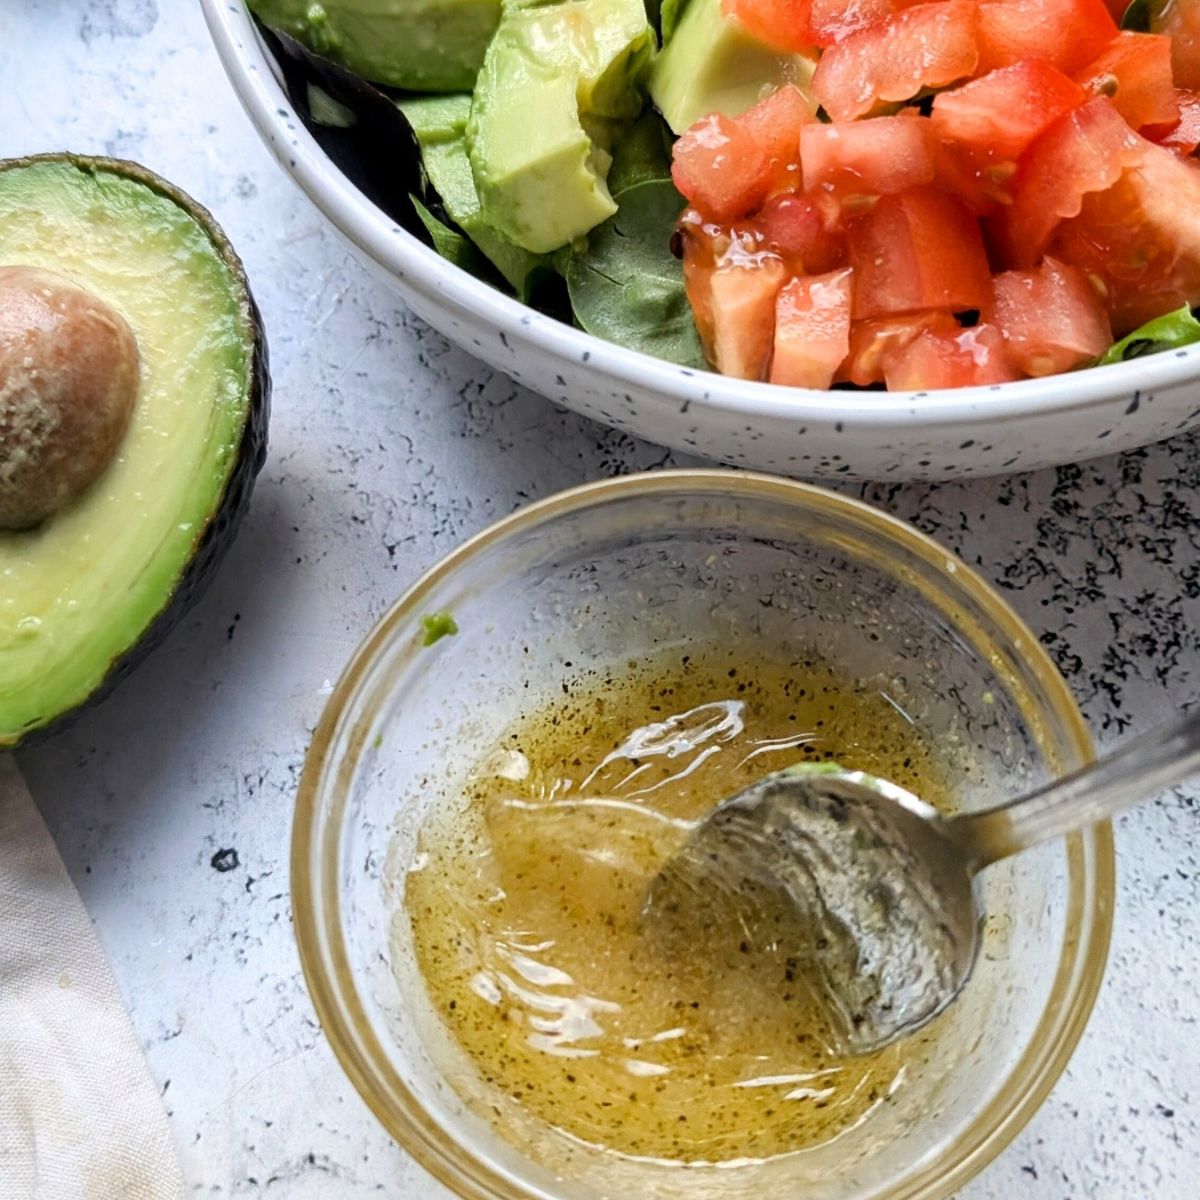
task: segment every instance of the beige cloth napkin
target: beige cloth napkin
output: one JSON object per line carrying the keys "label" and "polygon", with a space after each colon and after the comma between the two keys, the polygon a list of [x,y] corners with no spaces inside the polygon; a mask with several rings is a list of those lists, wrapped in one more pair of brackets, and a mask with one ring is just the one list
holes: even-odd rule
{"label": "beige cloth napkin", "polygon": [[0,754],[0,1200],[182,1200],[184,1189],[166,1115],[82,902],[10,756]]}

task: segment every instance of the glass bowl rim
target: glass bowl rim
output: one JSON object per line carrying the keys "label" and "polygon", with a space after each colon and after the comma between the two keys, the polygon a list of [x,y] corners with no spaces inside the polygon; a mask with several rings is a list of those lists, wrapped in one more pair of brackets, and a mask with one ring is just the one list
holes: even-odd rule
{"label": "glass bowl rim", "polygon": [[[429,593],[473,558],[507,539],[564,516],[634,496],[704,493],[788,502],[807,510],[845,518],[911,553],[952,590],[964,592],[994,624],[1007,646],[1020,643],[1027,668],[1045,691],[1048,704],[1081,762],[1095,757],[1090,734],[1066,682],[1028,627],[973,568],[911,525],[864,502],[817,486],[755,472],[698,468],[639,473],[583,484],[527,505],[483,529],[433,564],[390,606],[355,650],[326,704],[305,759],[295,807],[290,869],[293,920],[303,973],[318,1018],[341,1067],[382,1126],[417,1163],[463,1200],[528,1200],[537,1194],[514,1186],[460,1141],[448,1135],[386,1063],[386,1055],[369,1027],[341,939],[336,864],[336,845],[321,840],[323,801],[340,773],[341,760],[330,758],[348,712],[393,639],[410,637]],[[975,1115],[963,1135],[888,1190],[888,1200],[944,1200],[986,1166],[1015,1138],[1048,1096],[1066,1066],[1087,1025],[1104,976],[1112,930],[1115,893],[1115,854],[1111,824],[1106,822],[1074,836],[1072,851],[1082,863],[1080,892],[1081,936],[1067,938],[1056,969],[1055,986],[1033,1035],[998,1095]]]}

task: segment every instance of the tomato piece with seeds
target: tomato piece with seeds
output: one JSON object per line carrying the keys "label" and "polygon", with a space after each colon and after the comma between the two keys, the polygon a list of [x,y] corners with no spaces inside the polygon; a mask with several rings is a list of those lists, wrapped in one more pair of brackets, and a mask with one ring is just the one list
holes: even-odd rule
{"label": "tomato piece with seeds", "polygon": [[1200,305],[1200,168],[1161,147],[1140,139],[1141,149],[1136,164],[1128,168],[1112,188],[1085,197],[1078,215],[1062,224],[1049,249],[1057,257],[1075,264],[1102,287],[1116,337],[1121,337],[1154,318],[1187,304]]}
{"label": "tomato piece with seeds", "polygon": [[1138,137],[1106,98],[1095,98],[1054,123],[1030,147],[1013,184],[1013,204],[998,216],[994,230],[1005,266],[1025,269],[1036,265],[1060,221],[1078,215],[1087,195],[1111,188],[1140,155],[1144,140]]}
{"label": "tomato piece with seeds", "polygon": [[1172,75],[1171,42],[1168,36],[1124,31],[1075,77],[1081,85],[1095,94],[1109,96],[1115,108],[1135,130],[1147,125],[1170,124],[1179,121],[1180,110]]}
{"label": "tomato piece with seeds", "polygon": [[1062,116],[1087,101],[1087,94],[1079,84],[1048,63],[1035,59],[1027,59],[1007,67],[992,71],[955,89],[941,93],[934,99],[931,116],[932,125],[938,137],[964,147],[994,161],[1017,160],[1036,137]]}

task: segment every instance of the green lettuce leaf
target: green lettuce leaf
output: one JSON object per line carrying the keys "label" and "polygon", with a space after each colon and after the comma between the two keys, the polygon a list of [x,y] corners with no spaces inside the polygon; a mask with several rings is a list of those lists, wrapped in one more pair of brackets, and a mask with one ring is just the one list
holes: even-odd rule
{"label": "green lettuce leaf", "polygon": [[1113,345],[1095,364],[1099,366],[1125,361],[1162,351],[1179,348],[1200,341],[1200,323],[1189,307],[1185,307],[1152,320]]}
{"label": "green lettuce leaf", "polygon": [[430,236],[435,250],[445,259],[474,275],[491,281],[493,273],[487,260],[471,240],[462,233],[443,222],[430,211],[414,194],[409,197],[419,218]]}

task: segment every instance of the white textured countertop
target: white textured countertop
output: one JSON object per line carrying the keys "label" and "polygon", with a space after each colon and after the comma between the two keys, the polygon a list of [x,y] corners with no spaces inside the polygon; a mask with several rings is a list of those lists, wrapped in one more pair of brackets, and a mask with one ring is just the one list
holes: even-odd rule
{"label": "white textured countertop", "polygon": [[[592,478],[680,460],[561,412],[446,344],[358,268],[261,148],[222,75],[196,7],[187,0],[0,0],[0,156],[64,148],[136,158],[176,182],[213,210],[243,255],[269,331],[276,388],[271,454],[244,531],[210,592],[163,647],[110,700],[56,739],[19,758],[91,913],[168,1106],[187,1179],[198,1197],[279,1196],[291,1200],[446,1196],[382,1132],[340,1072],[314,1020],[293,947],[286,873],[291,807],[303,751],[327,691],[357,640],[402,588],[451,545],[529,499]],[[1200,439],[1182,439],[1153,449],[1034,475],[962,485],[866,487],[853,489],[941,538],[1004,590],[1062,666],[1103,743],[1200,699]],[[1087,1036],[1050,1100],[1014,1145],[959,1200],[1195,1200],[1200,1194],[1200,804],[1192,787],[1121,819],[1118,827],[1120,897],[1110,974]]]}

